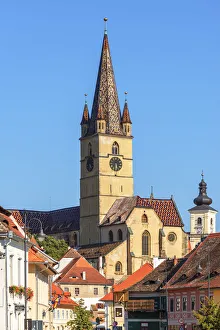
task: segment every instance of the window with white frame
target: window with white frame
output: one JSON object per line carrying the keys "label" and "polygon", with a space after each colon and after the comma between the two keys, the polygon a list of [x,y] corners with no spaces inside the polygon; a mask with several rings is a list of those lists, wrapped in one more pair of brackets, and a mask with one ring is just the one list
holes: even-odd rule
{"label": "window with white frame", "polygon": [[205,296],[203,295],[201,295],[200,298],[200,306],[201,308],[204,303],[205,301]]}
{"label": "window with white frame", "polygon": [[79,295],[80,290],[78,289],[80,288],[75,288],[75,295]]}
{"label": "window with white frame", "polygon": [[191,309],[192,311],[196,309],[196,300],[195,296],[191,296]]}
{"label": "window with white frame", "polygon": [[18,284],[20,287],[21,283],[21,260],[23,259],[19,258],[18,259]]}
{"label": "window with white frame", "polygon": [[182,298],[182,309],[183,311],[187,311],[187,297],[185,296],[183,297]]}
{"label": "window with white frame", "polygon": [[180,311],[180,299],[178,296],[176,299],[176,311]]}
{"label": "window with white frame", "polygon": [[14,280],[13,275],[13,259],[14,255],[10,255],[9,263],[10,275],[10,285],[13,285],[14,284],[13,281]]}
{"label": "window with white frame", "polygon": [[98,295],[98,288],[94,288],[94,295]]}

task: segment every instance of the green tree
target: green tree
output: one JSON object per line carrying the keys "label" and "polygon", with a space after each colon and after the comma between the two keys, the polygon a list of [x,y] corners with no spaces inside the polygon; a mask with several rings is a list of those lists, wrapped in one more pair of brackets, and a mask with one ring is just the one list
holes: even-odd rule
{"label": "green tree", "polygon": [[219,303],[215,303],[213,299],[212,298],[210,299],[207,298],[201,308],[196,312],[194,312],[194,315],[197,319],[200,326],[202,330],[215,330],[220,329],[220,305]]}
{"label": "green tree", "polygon": [[71,320],[67,322],[67,326],[68,326],[70,330],[92,330],[93,328],[92,324],[90,320],[92,316],[92,314],[90,311],[86,310],[86,308],[84,305],[84,300],[82,299],[80,299],[78,303],[78,306],[75,307],[73,311],[74,313],[74,318]]}
{"label": "green tree", "polygon": [[46,236],[42,243],[38,239],[37,235],[36,234],[36,239],[38,244],[43,248],[46,254],[47,254],[56,260],[58,260],[65,254],[68,249],[68,244],[62,239],[60,240],[55,238],[51,236]]}

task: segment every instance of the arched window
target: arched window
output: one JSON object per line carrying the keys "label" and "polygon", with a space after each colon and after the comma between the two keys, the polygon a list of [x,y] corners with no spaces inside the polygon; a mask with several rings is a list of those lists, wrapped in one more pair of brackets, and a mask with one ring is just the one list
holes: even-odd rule
{"label": "arched window", "polygon": [[120,228],[118,231],[118,241],[121,241],[123,238],[122,230]]}
{"label": "arched window", "polygon": [[73,235],[73,239],[74,247],[78,246],[77,245],[77,233],[74,233]]}
{"label": "arched window", "polygon": [[112,146],[112,154],[118,155],[119,153],[119,146],[117,142],[114,142]]}
{"label": "arched window", "polygon": [[144,231],[144,233],[142,235],[142,255],[150,255],[150,235],[148,231]]}
{"label": "arched window", "polygon": [[113,233],[110,229],[109,234],[109,242],[113,242]]}
{"label": "arched window", "polygon": [[122,273],[122,266],[121,262],[118,261],[115,266],[115,272],[120,273]]}
{"label": "arched window", "polygon": [[197,225],[202,225],[202,218],[200,216],[197,220]]}
{"label": "arched window", "polygon": [[90,142],[88,145],[88,156],[92,156],[92,146]]}
{"label": "arched window", "polygon": [[148,223],[148,219],[146,214],[143,214],[141,219],[142,223]]}

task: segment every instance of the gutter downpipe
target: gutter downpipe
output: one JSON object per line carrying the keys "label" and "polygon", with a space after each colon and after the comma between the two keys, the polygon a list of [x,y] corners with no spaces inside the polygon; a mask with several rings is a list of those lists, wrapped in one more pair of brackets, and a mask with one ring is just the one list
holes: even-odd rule
{"label": "gutter downpipe", "polygon": [[8,325],[9,327],[8,316],[8,289],[9,291],[8,284],[8,255],[7,248],[10,243],[11,243],[11,239],[9,239],[9,241],[4,245],[5,251],[5,287],[6,285],[5,290],[5,305],[6,303],[5,312],[5,318],[6,328],[4,329],[8,330],[9,329]]}

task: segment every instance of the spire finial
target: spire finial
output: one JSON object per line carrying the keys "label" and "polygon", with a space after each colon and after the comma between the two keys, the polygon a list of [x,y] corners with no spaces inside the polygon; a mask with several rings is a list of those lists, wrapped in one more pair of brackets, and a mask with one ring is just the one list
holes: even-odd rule
{"label": "spire finial", "polygon": [[89,94],[86,93],[84,94],[85,98],[85,104],[87,104],[87,95]]}
{"label": "spire finial", "polygon": [[108,19],[106,16],[104,19],[104,34],[107,34],[107,23]]}
{"label": "spire finial", "polygon": [[154,198],[153,191],[153,186],[151,186],[151,190],[150,199],[153,199]]}
{"label": "spire finial", "polygon": [[201,175],[202,181],[204,178],[204,174],[203,169]]}
{"label": "spire finial", "polygon": [[125,96],[125,103],[127,103],[127,96],[128,92],[126,91],[124,92]]}

